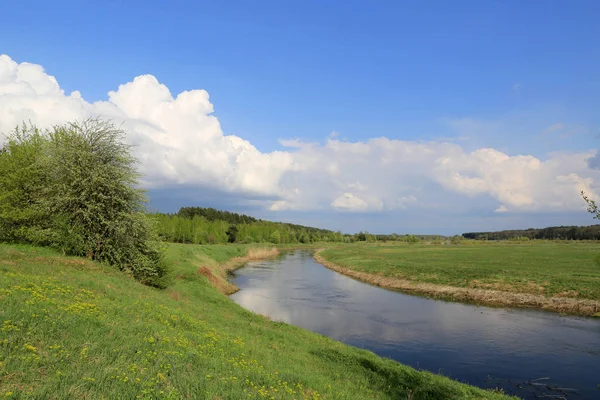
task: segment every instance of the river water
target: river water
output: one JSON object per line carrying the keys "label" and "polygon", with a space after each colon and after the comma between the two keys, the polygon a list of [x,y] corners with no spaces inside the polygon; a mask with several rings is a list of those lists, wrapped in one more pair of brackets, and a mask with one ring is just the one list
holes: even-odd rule
{"label": "river water", "polygon": [[554,313],[530,310],[493,308],[434,300],[383,289],[360,282],[330,270],[315,262],[310,251],[294,251],[274,260],[250,263],[236,272],[232,280],[241,290],[231,296],[235,302],[250,310],[327,336],[350,345],[367,349],[381,356],[390,358],[415,368],[428,370],[467,383],[484,388],[502,387],[506,393],[529,399],[543,398],[600,399],[600,319],[561,316]]}

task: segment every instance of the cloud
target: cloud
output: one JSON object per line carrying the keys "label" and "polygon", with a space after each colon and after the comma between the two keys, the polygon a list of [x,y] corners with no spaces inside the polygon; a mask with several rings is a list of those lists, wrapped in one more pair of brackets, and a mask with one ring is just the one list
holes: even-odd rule
{"label": "cloud", "polygon": [[[7,132],[26,119],[43,127],[92,116],[102,116],[123,124],[144,176],[144,186],[148,188],[181,187],[224,193],[273,211],[294,210],[334,210],[354,212],[376,212],[394,210],[434,210],[451,214],[455,209],[483,205],[499,212],[583,210],[583,204],[577,193],[583,190],[595,197],[600,172],[596,167],[596,152],[556,153],[543,160],[530,155],[510,155],[492,148],[483,148],[467,151],[457,143],[439,140],[425,142],[394,140],[384,137],[377,137],[358,142],[343,141],[333,132],[321,143],[307,143],[297,139],[279,140],[285,151],[261,152],[247,140],[234,135],[224,135],[206,90],[190,90],[174,95],[152,75],[143,75],[119,86],[102,101],[91,102],[84,100],[79,92],[65,93],[56,80],[39,65],[16,62],[3,54],[0,58],[0,132]],[[454,128],[472,134],[499,130],[498,124],[485,124],[469,118],[452,121]]]}
{"label": "cloud", "polygon": [[346,192],[335,199],[330,205],[338,209],[355,210],[364,210],[368,208],[368,203],[360,198],[351,193]]}
{"label": "cloud", "polygon": [[587,163],[589,168],[592,169],[600,170],[600,153],[596,152],[595,154],[587,159]]}
{"label": "cloud", "polygon": [[521,88],[521,84],[519,83],[514,83],[512,87],[513,91],[517,91]]}

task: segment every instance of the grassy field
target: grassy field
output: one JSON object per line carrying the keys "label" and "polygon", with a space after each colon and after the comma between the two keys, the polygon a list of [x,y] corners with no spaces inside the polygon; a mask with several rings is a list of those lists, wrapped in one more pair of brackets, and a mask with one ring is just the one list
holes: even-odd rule
{"label": "grassy field", "polygon": [[[600,253],[600,242],[574,242],[533,241],[529,242],[469,242],[460,245],[406,244],[369,244],[331,247],[319,253],[323,259],[350,272],[362,273],[363,280],[369,281],[370,277],[376,277],[376,283],[385,286],[418,291],[435,296],[437,289],[445,287],[443,297],[453,297],[449,287],[468,289],[473,293],[493,295],[497,290],[506,299],[518,299],[518,294],[530,303],[522,306],[535,306],[535,302],[544,302],[543,298],[566,299],[561,301],[553,300],[546,305],[540,303],[540,308],[553,309],[552,304],[556,305],[555,310],[578,313],[576,309],[560,309],[559,303],[569,307],[581,307],[582,314],[594,315],[600,310],[600,266],[593,261]],[[468,296],[468,292],[460,289],[456,296]],[[498,298],[499,304],[504,304],[502,299]],[[489,298],[489,303],[494,303],[494,299]]]}
{"label": "grassy field", "polygon": [[0,245],[0,398],[89,399],[180,399],[241,399],[246,398],[295,399],[347,398],[352,399],[463,399],[476,398],[501,399],[502,395],[478,389],[426,372],[420,372],[392,361],[286,324],[274,322],[244,310],[214,288],[212,281],[221,279],[225,265],[230,267],[250,250],[247,246],[169,245],[168,257],[175,269],[173,282],[167,290],[149,288],[115,270],[83,259],[62,256],[52,250],[22,246]]}

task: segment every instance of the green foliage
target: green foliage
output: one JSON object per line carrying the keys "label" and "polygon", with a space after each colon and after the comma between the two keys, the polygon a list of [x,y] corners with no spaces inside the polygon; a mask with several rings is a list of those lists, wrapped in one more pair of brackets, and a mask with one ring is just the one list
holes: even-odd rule
{"label": "green foliage", "polygon": [[404,236],[404,241],[405,241],[410,244],[414,244],[419,242],[420,241],[419,238],[412,234],[411,234]]}
{"label": "green foliage", "polygon": [[[482,240],[509,240],[514,237],[525,237],[531,240],[600,240],[600,224],[587,226],[556,226],[543,228],[539,229],[531,228],[523,230],[508,230],[493,232],[473,232],[463,233],[462,236],[467,239]],[[595,203],[584,196],[584,200],[590,201],[588,211],[595,215],[594,218],[597,218],[597,210],[594,212]]]}
{"label": "green foliage", "polygon": [[235,243],[237,238],[238,233],[238,229],[236,225],[231,225],[226,232],[228,238],[228,242],[231,243]]}
{"label": "green foliage", "polygon": [[451,244],[453,244],[457,245],[462,243],[463,241],[463,237],[459,235],[454,235],[450,240]]}
{"label": "green foliage", "polygon": [[279,230],[276,230],[270,235],[269,240],[270,242],[275,244],[279,244],[281,241],[281,236]]}
{"label": "green foliage", "polygon": [[23,124],[7,135],[5,143],[0,154],[0,240],[12,242],[29,242],[44,245],[50,241],[49,223],[46,212],[42,209],[40,203],[43,198],[43,190],[48,181],[48,175],[44,168],[44,149],[47,143],[47,139],[35,126]]}
{"label": "green foliage", "polygon": [[83,256],[117,266],[148,285],[163,286],[168,273],[152,222],[145,214],[145,193],[136,188],[139,176],[135,168],[136,161],[124,141],[124,132],[113,124],[99,119],[90,119],[79,123],[70,123],[42,132],[33,126],[24,125],[8,135],[7,142],[0,157],[0,225],[2,229],[2,240],[37,244],[60,248],[64,254]]}
{"label": "green foliage", "polygon": [[373,243],[377,241],[377,239],[376,235],[371,234],[367,234],[366,237],[366,241],[370,243]]}
{"label": "green foliage", "polygon": [[594,219],[600,219],[600,211],[596,202],[585,195],[584,191],[581,191],[581,195],[583,199],[587,204],[587,211],[592,214]]}
{"label": "green foliage", "polygon": [[177,243],[210,244],[241,243],[279,243],[283,244],[296,243],[308,243],[322,241],[345,241],[345,236],[340,233],[297,225],[260,220],[247,223],[231,224],[224,220],[217,219],[211,220],[204,216],[196,215],[189,217],[184,217],[178,214],[174,215],[156,213],[151,216],[156,222],[160,237],[165,241]]}
{"label": "green foliage", "polygon": [[[325,242],[347,243],[362,242],[373,243],[379,241],[402,241],[410,243],[417,243],[424,240],[430,240],[436,243],[441,243],[441,237],[434,235],[377,235],[362,231],[353,235],[322,229],[294,224],[268,221],[257,219],[247,215],[218,210],[213,208],[193,207],[182,207],[176,215],[157,213],[153,215],[159,227],[159,234],[162,239],[169,242],[180,243],[209,244],[240,243],[279,243],[283,244]],[[462,239],[455,239],[454,243],[458,243]]]}
{"label": "green foliage", "polygon": [[299,237],[298,236],[298,241],[301,243],[310,243],[311,241],[309,236],[305,230],[301,231]]}
{"label": "green foliage", "polygon": [[177,215],[181,217],[192,219],[196,216],[203,217],[210,221],[222,220],[234,224],[258,222],[256,218],[247,215],[218,210],[214,208],[192,207],[183,207],[178,211]]}

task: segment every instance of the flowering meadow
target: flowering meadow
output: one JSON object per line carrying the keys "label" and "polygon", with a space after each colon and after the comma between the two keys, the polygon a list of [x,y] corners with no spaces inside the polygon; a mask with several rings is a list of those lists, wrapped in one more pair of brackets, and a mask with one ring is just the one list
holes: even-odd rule
{"label": "flowering meadow", "polygon": [[163,290],[145,286],[124,273],[98,263],[75,257],[66,257],[50,249],[25,246],[0,244],[0,398],[93,399],[256,399],[386,399],[503,398],[500,394],[480,390],[437,375],[419,371],[307,331],[248,312],[217,291],[205,276],[197,272],[201,267],[214,268],[233,257],[245,254],[247,247],[233,245],[227,246],[170,245],[166,253],[175,275],[170,286]]}

